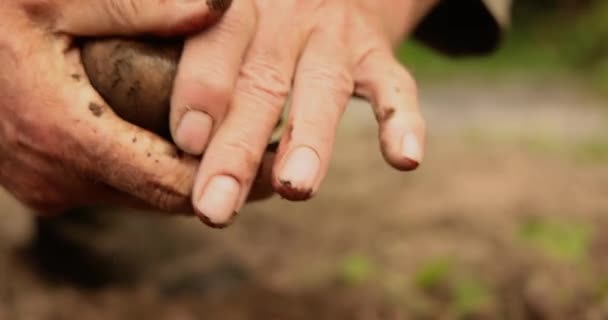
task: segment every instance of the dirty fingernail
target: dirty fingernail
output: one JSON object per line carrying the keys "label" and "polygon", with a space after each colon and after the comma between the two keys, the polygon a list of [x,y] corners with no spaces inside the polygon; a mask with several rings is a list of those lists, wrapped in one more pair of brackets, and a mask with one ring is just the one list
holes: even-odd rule
{"label": "dirty fingernail", "polygon": [[284,160],[284,164],[278,176],[282,185],[283,185],[290,189],[297,190],[307,193],[311,193],[315,185],[318,178],[321,163],[318,154],[312,149],[308,147],[298,147],[290,152]]}
{"label": "dirty fingernail", "polygon": [[197,210],[200,214],[203,221],[209,225],[218,227],[222,227],[228,225],[235,214],[240,196],[241,187],[239,183],[235,178],[228,176],[215,176],[210,180],[196,205]]}
{"label": "dirty fingernail", "polygon": [[176,130],[175,141],[178,146],[185,152],[194,155],[200,155],[204,150],[210,138],[211,132],[212,132],[213,122],[212,118],[206,113],[198,111],[188,111],[182,118]]}
{"label": "dirty fingernail", "polygon": [[402,155],[409,160],[416,162],[415,166],[421,163],[423,159],[423,150],[421,145],[418,139],[414,134],[409,133],[404,135],[402,143],[401,150]]}

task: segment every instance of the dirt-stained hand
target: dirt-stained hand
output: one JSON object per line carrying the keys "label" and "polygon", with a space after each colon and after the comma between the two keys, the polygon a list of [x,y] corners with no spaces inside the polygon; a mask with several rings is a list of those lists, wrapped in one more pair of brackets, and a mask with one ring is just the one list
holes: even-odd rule
{"label": "dirt-stained hand", "polygon": [[182,155],[176,148],[159,137],[118,118],[92,87],[84,73],[75,39],[79,36],[125,35],[132,36],[149,34],[162,36],[181,35],[202,30],[206,26],[217,21],[231,1],[190,0],[147,1],[143,0],[11,0],[0,2],[0,184],[25,203],[45,214],[51,214],[76,205],[115,204],[145,205],[168,211],[191,211],[190,196],[199,160]]}

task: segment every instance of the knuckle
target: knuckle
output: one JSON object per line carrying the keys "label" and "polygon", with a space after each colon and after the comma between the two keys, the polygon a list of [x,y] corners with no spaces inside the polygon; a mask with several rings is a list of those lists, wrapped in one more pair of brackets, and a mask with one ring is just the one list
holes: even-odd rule
{"label": "knuckle", "polygon": [[138,0],[105,0],[106,6],[106,10],[109,16],[117,23],[124,26],[133,28],[137,25],[136,21],[136,17],[140,16],[142,9],[143,3]]}
{"label": "knuckle", "polygon": [[354,82],[352,73],[348,68],[340,66],[322,65],[315,65],[315,66],[301,69],[301,73],[308,82],[313,83],[324,88],[337,95],[350,95],[354,89]]}
{"label": "knuckle", "polygon": [[185,184],[175,180],[173,181],[165,181],[161,180],[149,183],[149,186],[145,200],[155,207],[161,210],[174,212],[188,210],[189,200],[189,194],[182,186]]}
{"label": "knuckle", "polygon": [[156,162],[155,167],[149,167],[137,174],[145,178],[132,186],[131,190],[127,190],[127,193],[134,194],[139,198],[153,207],[166,212],[183,213],[191,213],[192,209],[190,199],[194,183],[194,176],[199,163],[199,160],[194,157],[171,156],[174,160]]}
{"label": "knuckle", "polygon": [[133,195],[153,207],[165,211],[173,212],[180,211],[191,211],[189,207],[189,200],[193,184],[193,176],[196,164],[195,158],[188,158],[187,162],[180,161],[171,163],[167,163],[163,161],[159,162],[153,167],[146,167],[142,170],[129,170],[129,175],[136,175],[131,177],[126,174],[120,178],[121,183],[110,183],[110,185],[118,185],[117,188],[128,194]]}
{"label": "knuckle", "polygon": [[[229,80],[221,77],[214,77],[209,75],[216,74],[216,72],[198,72],[190,78],[193,80],[190,82],[193,87],[189,90],[192,92],[188,95],[191,99],[196,101],[201,100],[206,104],[214,106],[223,107],[227,106],[232,95],[233,87]],[[196,107],[200,104],[195,103],[192,107]]]}
{"label": "knuckle", "polygon": [[226,145],[226,150],[234,154],[236,158],[240,158],[248,164],[256,164],[256,165],[260,162],[259,155],[262,153],[257,151],[253,144],[252,144],[245,138],[236,139],[229,141]]}
{"label": "knuckle", "polygon": [[222,158],[218,158],[226,169],[231,170],[234,175],[243,182],[247,183],[251,181],[261,162],[263,150],[258,150],[247,138],[242,137],[225,142],[222,146],[222,150],[217,153]]}
{"label": "knuckle", "polygon": [[378,61],[386,61],[387,57],[390,57],[390,53],[393,51],[387,51],[384,47],[377,45],[369,44],[361,49],[361,51],[356,54],[358,58],[355,63],[355,64],[359,69],[363,69],[364,71],[368,71],[376,65]]}
{"label": "knuckle", "polygon": [[373,46],[366,48],[358,55],[360,57],[354,62],[356,76],[355,76],[358,87],[364,87],[370,89],[376,87],[375,83],[379,77],[386,79],[388,73],[393,72],[389,69],[387,69],[387,58],[390,58],[385,51],[376,46]]}
{"label": "knuckle", "polygon": [[248,63],[244,65],[241,71],[241,80],[238,85],[238,90],[255,100],[259,101],[270,106],[280,108],[288,96],[291,88],[291,80],[273,63],[259,60],[257,61]]}

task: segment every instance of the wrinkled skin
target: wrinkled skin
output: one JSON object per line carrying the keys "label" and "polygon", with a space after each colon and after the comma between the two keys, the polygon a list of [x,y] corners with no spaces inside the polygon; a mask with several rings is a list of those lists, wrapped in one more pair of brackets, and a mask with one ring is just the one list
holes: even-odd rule
{"label": "wrinkled skin", "polygon": [[[247,200],[260,179],[255,179],[260,167],[274,170],[273,184],[281,195],[291,200],[306,200],[316,193],[327,171],[336,126],[349,96],[355,94],[372,101],[379,125],[382,150],[388,162],[399,170],[414,170],[422,159],[424,124],[418,110],[415,82],[392,56],[392,45],[410,30],[436,0],[400,0],[396,1],[290,0],[277,3],[266,0],[240,0],[217,25],[204,32],[196,33],[216,20],[226,5],[211,1],[165,1],[152,3],[140,0],[75,1],[17,0],[0,4],[0,31],[8,36],[0,40],[0,61],[3,68],[0,80],[0,183],[24,202],[43,211],[50,212],[81,204],[142,204],[167,211],[190,211],[193,205],[200,219],[214,226],[225,226]],[[171,96],[170,129],[172,138],[181,149],[192,155],[206,154],[201,166],[196,158],[182,155],[174,146],[158,136],[120,119],[89,83],[74,39],[84,36],[136,36],[144,34],[166,36],[193,35],[186,40]],[[272,169],[266,166],[264,150],[290,90],[294,90],[294,101],[276,163]],[[277,30],[294,36],[277,38]],[[151,131],[163,131],[143,123]]]}
{"label": "wrinkled skin", "polygon": [[23,202],[43,214],[54,214],[75,206],[100,204],[150,207],[170,212],[192,212],[190,197],[199,160],[193,157],[185,156],[170,143],[158,136],[119,118],[90,84],[86,76],[75,39],[85,36],[98,37],[118,35],[135,36],[142,34],[154,34],[160,36],[178,36],[200,31],[217,20],[222,13],[209,7],[206,1],[172,1],[154,2],[130,0],[79,1],[73,0],[13,0],[0,3],[0,91],[0,184]]}
{"label": "wrinkled skin", "polygon": [[415,27],[420,20],[438,1],[434,0],[240,0],[235,2],[221,21],[207,31],[186,40],[171,100],[170,127],[174,142],[189,155],[204,155],[195,183],[192,202],[200,218],[217,223],[229,221],[243,206],[251,188],[267,142],[289,98],[291,103],[286,126],[273,168],[272,186],[283,198],[295,201],[308,200],[319,191],[329,167],[337,126],[351,95],[357,95],[371,102],[379,125],[379,137],[382,153],[389,164],[398,170],[409,171],[416,169],[422,161],[425,138],[425,124],[419,109],[416,82],[394,56],[394,46]]}

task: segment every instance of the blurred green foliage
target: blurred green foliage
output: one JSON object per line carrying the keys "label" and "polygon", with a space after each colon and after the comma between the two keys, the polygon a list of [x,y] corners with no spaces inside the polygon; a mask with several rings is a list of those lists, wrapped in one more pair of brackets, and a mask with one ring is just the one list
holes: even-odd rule
{"label": "blurred green foliage", "polygon": [[520,236],[527,243],[555,258],[576,263],[581,262],[585,262],[588,257],[588,252],[593,236],[593,228],[587,224],[553,220],[539,219],[533,219],[522,224],[520,230]]}
{"label": "blurred green foliage", "polygon": [[375,271],[374,265],[368,257],[360,255],[354,255],[345,259],[342,263],[339,274],[340,280],[344,283],[349,286],[355,286],[360,285],[368,281],[372,276]]}
{"label": "blurred green foliage", "polygon": [[480,280],[473,278],[463,278],[455,284],[453,292],[453,308],[458,318],[465,318],[469,316],[472,316],[480,312],[491,302],[493,294],[491,289]]}
{"label": "blurred green foliage", "polygon": [[591,138],[584,141],[577,146],[577,152],[573,153],[576,157],[576,161],[602,165],[608,163],[608,137],[597,137],[595,138]]}
{"label": "blurred green foliage", "polygon": [[431,260],[421,265],[414,277],[415,285],[432,299],[437,300],[448,299],[449,314],[458,319],[470,317],[482,313],[485,308],[493,301],[494,297],[493,289],[487,285],[478,275],[471,274],[469,269],[453,260],[449,258],[445,257]]}
{"label": "blurred green foliage", "polygon": [[453,272],[453,266],[450,260],[444,259],[438,259],[440,260],[431,261],[422,266],[416,274],[415,277],[415,282],[417,286],[421,289],[426,290],[431,290],[439,288],[443,284],[447,282],[448,278]]}
{"label": "blurred green foliage", "polygon": [[596,280],[597,285],[596,290],[596,296],[598,300],[605,301],[608,297],[608,276],[604,275],[600,275],[599,277],[598,275],[599,280]]}
{"label": "blurred green foliage", "polygon": [[596,86],[604,92],[608,94],[608,38],[608,1],[602,0],[516,0],[513,12],[513,23],[502,44],[500,50],[490,56],[453,59],[442,55],[413,42],[406,43],[399,49],[398,54],[402,62],[408,66],[419,78],[437,78],[471,76],[501,76],[515,74],[524,74],[529,77],[538,76],[573,76],[578,77]]}

